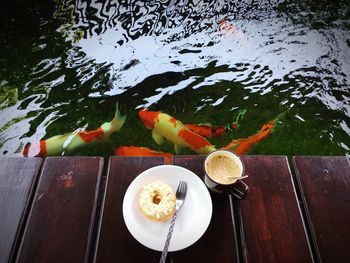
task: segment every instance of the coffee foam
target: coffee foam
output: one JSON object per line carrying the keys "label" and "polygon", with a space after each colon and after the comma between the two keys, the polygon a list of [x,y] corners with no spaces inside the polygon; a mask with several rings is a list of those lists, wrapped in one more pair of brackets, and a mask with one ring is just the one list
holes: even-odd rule
{"label": "coffee foam", "polygon": [[242,176],[243,171],[243,167],[241,162],[238,157],[232,154],[218,151],[211,154],[207,157],[205,164],[205,168],[206,172],[211,179],[216,182],[220,184],[231,184],[237,181],[238,177]]}

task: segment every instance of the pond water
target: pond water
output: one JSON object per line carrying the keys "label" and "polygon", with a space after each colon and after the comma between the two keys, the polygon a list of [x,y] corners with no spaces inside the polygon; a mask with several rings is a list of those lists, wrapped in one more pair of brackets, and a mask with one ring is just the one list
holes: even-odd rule
{"label": "pond water", "polygon": [[[247,150],[247,154],[313,155],[350,155],[350,1],[304,1],[252,0],[220,1],[216,0],[106,1],[38,1],[15,1],[3,8],[0,44],[0,156],[22,155],[25,145],[65,133],[84,130],[93,130],[113,118],[117,102],[120,111],[128,117],[122,128],[107,139],[70,152],[63,150],[63,155],[88,155],[111,156],[119,146],[142,146],[159,151],[174,153],[174,144],[167,142],[159,146],[152,138],[151,131],[145,127],[138,117],[138,111],[143,108],[166,113],[185,123],[208,123],[218,126],[225,126],[235,121],[241,112],[246,112],[239,119],[239,126],[221,136],[207,139],[218,148],[235,139],[245,138],[257,133],[264,124],[279,117],[273,132]],[[189,148],[181,153],[193,153]]]}

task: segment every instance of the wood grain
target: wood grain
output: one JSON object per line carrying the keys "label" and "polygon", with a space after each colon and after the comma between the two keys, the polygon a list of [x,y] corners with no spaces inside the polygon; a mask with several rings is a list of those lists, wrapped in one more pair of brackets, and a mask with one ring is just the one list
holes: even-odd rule
{"label": "wood grain", "polygon": [[82,262],[87,261],[88,252],[95,215],[96,201],[103,164],[103,159],[99,157],[48,157],[45,161],[40,177],[34,199],[34,203],[30,213],[17,259],[17,262]]}
{"label": "wood grain", "polygon": [[0,262],[8,262],[12,261],[15,254],[26,217],[30,203],[41,162],[41,158],[33,158],[1,157],[0,160]]}
{"label": "wood grain", "polygon": [[315,244],[318,260],[324,263],[336,262],[340,263],[345,262],[349,262],[350,254],[350,245],[349,241],[350,237],[350,167],[348,159],[344,156],[336,157],[294,157],[293,162],[295,169],[298,182],[301,187],[302,199],[306,208],[306,213],[310,222],[311,230]]}
{"label": "wood grain", "polygon": [[156,252],[145,247],[133,238],[127,229],[122,214],[122,206],[124,195],[129,185],[136,176],[145,170],[154,166],[165,164],[165,159],[161,157],[111,157],[109,163],[109,168],[106,185],[106,190],[102,212],[103,213],[101,223],[95,262],[126,262],[130,263],[135,262],[158,262],[160,257],[160,252]]}
{"label": "wood grain", "polygon": [[242,156],[248,178],[244,180],[250,186],[250,192],[247,199],[239,202],[242,228],[242,237],[245,260],[247,262],[271,263],[290,262],[312,262],[312,258],[304,228],[303,222],[297,201],[291,176],[288,164],[286,157],[270,156]]}

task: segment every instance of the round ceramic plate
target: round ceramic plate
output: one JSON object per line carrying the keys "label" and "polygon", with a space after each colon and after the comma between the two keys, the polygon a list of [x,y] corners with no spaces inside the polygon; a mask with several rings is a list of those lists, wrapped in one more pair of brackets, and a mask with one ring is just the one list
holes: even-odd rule
{"label": "round ceramic plate", "polygon": [[182,167],[171,165],[161,165],[146,170],[136,177],[129,186],[125,194],[123,202],[123,214],[124,220],[128,229],[135,239],[145,246],[154,250],[162,251],[170,224],[170,220],[159,222],[146,218],[139,209],[138,200],[140,191],[143,186],[151,182],[159,180],[170,185],[175,193],[178,185],[181,180],[186,180],[188,187],[187,196],[178,214],[169,248],[169,252],[183,249],[195,243],[205,232],[210,222],[212,213],[212,203],[210,195],[205,185],[199,177],[192,172]]}

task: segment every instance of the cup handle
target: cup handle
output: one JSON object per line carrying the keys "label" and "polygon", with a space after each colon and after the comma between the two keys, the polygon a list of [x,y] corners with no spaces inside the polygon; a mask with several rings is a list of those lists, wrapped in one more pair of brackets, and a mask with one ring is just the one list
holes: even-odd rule
{"label": "cup handle", "polygon": [[249,191],[249,186],[241,180],[239,180],[232,186],[231,190],[231,194],[234,196],[238,199],[245,199]]}

